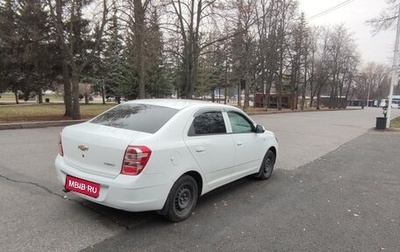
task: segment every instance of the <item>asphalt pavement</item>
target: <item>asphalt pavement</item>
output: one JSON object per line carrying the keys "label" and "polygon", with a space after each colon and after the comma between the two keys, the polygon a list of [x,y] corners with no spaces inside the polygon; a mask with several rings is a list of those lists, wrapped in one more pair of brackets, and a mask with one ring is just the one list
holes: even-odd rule
{"label": "asphalt pavement", "polygon": [[54,159],[57,152],[57,138],[61,127],[33,128],[0,131],[0,212],[0,251],[219,251],[400,251],[399,187],[400,167],[400,132],[374,130],[375,117],[382,115],[379,109],[368,108],[361,110],[254,115],[253,119],[275,132],[279,139],[280,151],[275,172],[269,181],[259,181],[247,178],[238,181],[216,190],[200,198],[193,216],[184,222],[171,224],[153,212],[130,213],[101,206],[62,192],[54,172]]}
{"label": "asphalt pavement", "polygon": [[334,151],[294,171],[278,170],[267,183],[256,181],[246,178],[203,197],[199,202],[195,215],[183,223],[175,224],[168,224],[159,219],[155,219],[142,225],[133,228],[82,251],[301,251],[400,251],[400,199],[399,195],[400,187],[400,158],[399,154],[400,132],[382,132],[370,131]]}

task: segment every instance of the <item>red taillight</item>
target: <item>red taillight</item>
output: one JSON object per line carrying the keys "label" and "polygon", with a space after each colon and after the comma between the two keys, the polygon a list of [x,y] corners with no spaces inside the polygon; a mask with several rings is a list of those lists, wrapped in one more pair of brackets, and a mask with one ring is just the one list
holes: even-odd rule
{"label": "red taillight", "polygon": [[125,154],[121,171],[121,174],[130,175],[136,175],[140,174],[145,167],[149,159],[151,154],[151,150],[148,148],[144,146],[128,146],[125,152]]}
{"label": "red taillight", "polygon": [[58,152],[60,156],[64,156],[64,154],[62,144],[62,132],[60,132],[59,136],[58,151]]}

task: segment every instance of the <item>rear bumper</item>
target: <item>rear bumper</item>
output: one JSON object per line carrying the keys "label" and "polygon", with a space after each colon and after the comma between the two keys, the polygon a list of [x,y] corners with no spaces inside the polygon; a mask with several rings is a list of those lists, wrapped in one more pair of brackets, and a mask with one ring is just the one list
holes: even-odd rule
{"label": "rear bumper", "polygon": [[55,165],[58,179],[65,187],[66,177],[68,175],[100,184],[100,190],[99,197],[95,198],[79,193],[73,192],[75,195],[93,202],[114,208],[133,212],[146,211],[161,210],[163,207],[173,183],[172,181],[166,181],[165,175],[161,174],[154,174],[150,175],[143,173],[138,176],[119,175],[114,178],[109,178],[83,172],[77,169],[70,167],[64,163],[63,158],[58,155],[55,161]]}

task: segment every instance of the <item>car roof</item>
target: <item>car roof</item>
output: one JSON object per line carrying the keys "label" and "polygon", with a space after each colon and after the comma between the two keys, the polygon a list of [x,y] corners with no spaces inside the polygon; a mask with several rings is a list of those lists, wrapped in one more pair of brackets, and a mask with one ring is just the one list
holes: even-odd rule
{"label": "car roof", "polygon": [[139,100],[128,101],[127,103],[147,104],[151,105],[155,105],[159,106],[168,107],[180,110],[189,107],[213,107],[217,106],[222,107],[232,107],[223,104],[215,103],[207,101],[198,100],[182,99],[137,99]]}

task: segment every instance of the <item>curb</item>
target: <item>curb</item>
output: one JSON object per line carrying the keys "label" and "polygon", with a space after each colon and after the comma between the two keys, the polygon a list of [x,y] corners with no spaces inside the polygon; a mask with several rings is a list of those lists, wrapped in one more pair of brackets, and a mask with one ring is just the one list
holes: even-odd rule
{"label": "curb", "polygon": [[61,121],[51,121],[35,122],[15,123],[4,124],[0,124],[0,130],[21,129],[40,128],[55,127],[66,126],[81,123],[86,121],[88,120],[65,120]]}
{"label": "curb", "polygon": [[396,132],[400,132],[400,128],[390,128],[392,127],[384,129],[387,131]]}

